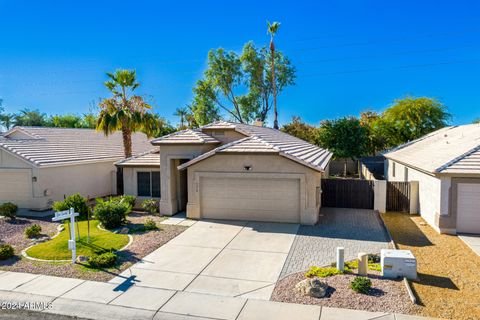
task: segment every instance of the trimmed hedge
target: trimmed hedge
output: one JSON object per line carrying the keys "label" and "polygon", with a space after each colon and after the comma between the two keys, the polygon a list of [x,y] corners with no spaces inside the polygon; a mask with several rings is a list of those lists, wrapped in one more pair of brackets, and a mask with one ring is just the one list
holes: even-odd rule
{"label": "trimmed hedge", "polygon": [[110,229],[120,227],[126,223],[126,216],[132,211],[132,206],[128,202],[118,198],[111,198],[106,200],[100,199],[96,199],[96,205],[94,211],[94,215],[96,219],[100,221],[105,228]]}
{"label": "trimmed hedge", "polygon": [[16,216],[18,210],[18,206],[10,202],[7,202],[0,205],[0,215],[2,215],[13,220],[17,217]]}
{"label": "trimmed hedge", "polygon": [[151,214],[155,214],[158,213],[158,203],[156,200],[152,199],[147,199],[142,202],[142,209]]}
{"label": "trimmed hedge", "polygon": [[65,200],[63,201],[54,202],[53,206],[52,206],[55,211],[61,211],[68,210],[71,208],[73,208],[75,212],[79,213],[79,219],[83,220],[87,219],[88,213],[90,209],[88,205],[88,200],[84,197],[78,193],[65,197]]}
{"label": "trimmed hedge", "polygon": [[0,260],[5,260],[10,258],[14,256],[14,250],[12,246],[8,244],[0,244]]}
{"label": "trimmed hedge", "polygon": [[25,228],[25,230],[24,232],[27,238],[35,238],[39,236],[41,232],[42,229],[40,225],[36,224],[34,224],[29,227]]}
{"label": "trimmed hedge", "polygon": [[93,268],[106,268],[111,267],[115,265],[117,259],[117,255],[115,253],[111,252],[105,252],[105,253],[94,255],[88,258],[88,264]]}

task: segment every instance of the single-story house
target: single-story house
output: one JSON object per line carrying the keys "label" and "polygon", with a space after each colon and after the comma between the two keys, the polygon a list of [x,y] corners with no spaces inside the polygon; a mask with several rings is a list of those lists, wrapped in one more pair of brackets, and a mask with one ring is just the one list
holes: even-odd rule
{"label": "single-story house", "polygon": [[480,233],[480,125],[475,123],[470,125],[452,126],[441,129],[409,143],[400,146],[385,154],[386,160],[385,176],[388,181],[419,181],[419,211],[423,218],[438,232],[454,234],[459,233]]}
{"label": "single-story house", "polygon": [[148,198],[159,198],[160,214],[171,215],[185,210],[188,218],[229,219],[301,223],[313,224],[318,221],[321,198],[321,179],[333,154],[328,151],[282,132],[259,124],[251,125],[222,121],[218,121],[194,130],[189,129],[178,132],[150,141],[158,150],[117,162],[117,166],[123,168],[125,193]]}
{"label": "single-story house", "polygon": [[[13,202],[21,208],[36,210],[44,210],[49,209],[54,201],[62,200],[67,195],[78,193],[92,198],[109,195],[116,193],[115,173],[117,169],[113,163],[124,158],[123,140],[120,132],[105,137],[103,133],[90,129],[77,129],[34,127],[16,127],[0,136],[0,203]],[[133,154],[140,154],[152,149],[146,135],[142,133],[135,133],[132,138]]]}

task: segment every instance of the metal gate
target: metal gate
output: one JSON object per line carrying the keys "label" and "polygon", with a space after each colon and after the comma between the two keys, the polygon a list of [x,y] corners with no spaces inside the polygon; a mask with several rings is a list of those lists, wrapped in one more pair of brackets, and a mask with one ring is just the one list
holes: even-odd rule
{"label": "metal gate", "polygon": [[386,207],[387,211],[406,212],[406,213],[410,212],[410,203],[411,187],[410,182],[392,182],[388,181],[387,184],[387,200]]}
{"label": "metal gate", "polygon": [[322,179],[322,207],[329,207],[351,208],[368,209],[374,209],[374,181],[351,179]]}

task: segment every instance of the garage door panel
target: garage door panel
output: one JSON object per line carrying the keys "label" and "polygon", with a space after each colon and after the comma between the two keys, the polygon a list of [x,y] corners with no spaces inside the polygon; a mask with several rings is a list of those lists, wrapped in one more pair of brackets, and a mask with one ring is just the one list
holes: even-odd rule
{"label": "garage door panel", "polygon": [[30,173],[25,171],[18,171],[8,172],[4,171],[0,173],[0,203],[3,201],[21,201],[28,200],[32,195]]}
{"label": "garage door panel", "polygon": [[457,190],[457,232],[462,233],[480,233],[480,184],[468,183],[459,183]]}
{"label": "garage door panel", "polygon": [[210,178],[206,177],[201,179],[200,187],[201,199],[201,214],[203,218],[267,221],[290,222],[299,222],[300,218],[300,185],[298,179],[248,178]]}

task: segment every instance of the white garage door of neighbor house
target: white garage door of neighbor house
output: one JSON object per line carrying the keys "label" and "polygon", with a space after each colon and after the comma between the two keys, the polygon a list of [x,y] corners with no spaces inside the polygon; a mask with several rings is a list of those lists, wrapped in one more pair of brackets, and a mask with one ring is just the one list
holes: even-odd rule
{"label": "white garage door of neighbor house", "polygon": [[24,201],[30,199],[32,196],[32,184],[29,172],[23,171],[14,171],[10,172],[6,171],[0,171],[0,203],[2,199],[3,200],[12,201]]}
{"label": "white garage door of neighbor house", "polygon": [[459,183],[457,190],[457,232],[462,233],[480,233],[480,184],[468,183]]}
{"label": "white garage door of neighbor house", "polygon": [[207,177],[201,178],[200,189],[201,217],[208,219],[226,219],[260,221],[285,222],[300,223],[300,183],[299,179],[273,179],[264,178],[260,179],[248,178],[214,178]]}

